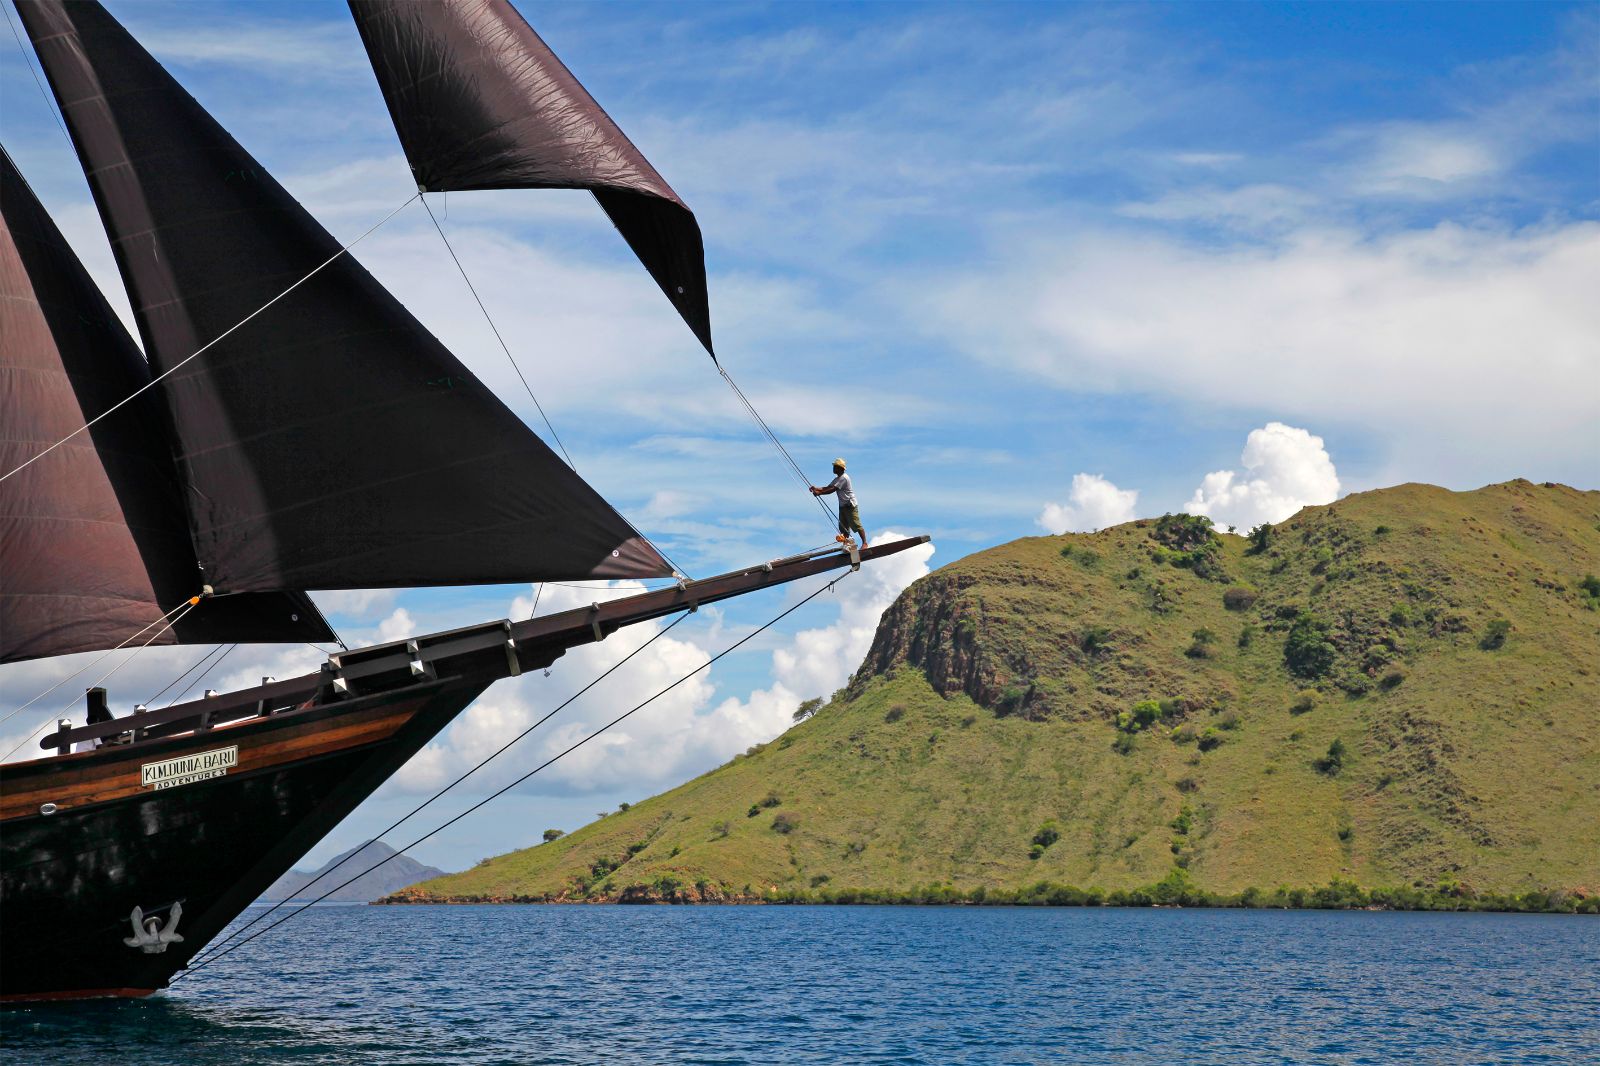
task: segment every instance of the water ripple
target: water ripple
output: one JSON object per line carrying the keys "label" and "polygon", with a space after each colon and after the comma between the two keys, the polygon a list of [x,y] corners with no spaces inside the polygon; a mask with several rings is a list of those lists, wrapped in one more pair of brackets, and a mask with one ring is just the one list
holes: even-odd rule
{"label": "water ripple", "polygon": [[1351,1064],[1564,1063],[1594,1061],[1600,1044],[1600,921],[1587,917],[1184,910],[812,907],[526,907],[318,907],[151,1000],[13,1008],[0,1013],[0,1043],[10,1064],[115,1061],[122,1065],[386,1064],[767,1063]]}

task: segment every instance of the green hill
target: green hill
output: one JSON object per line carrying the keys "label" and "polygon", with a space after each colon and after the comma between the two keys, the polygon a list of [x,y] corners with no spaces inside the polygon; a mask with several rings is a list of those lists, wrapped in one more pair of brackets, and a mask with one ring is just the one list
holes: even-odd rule
{"label": "green hill", "polygon": [[1518,481],[1461,494],[1415,483],[1357,495],[1301,513],[1252,539],[1217,534],[1185,516],[1139,521],[1094,534],[1027,538],[962,559],[913,584],[884,615],[870,653],[846,690],[784,735],[699,778],[562,837],[405,890],[398,900],[925,899],[1180,901],[1235,897],[1248,901],[1594,907],[1600,894],[1600,580],[1600,493]]}

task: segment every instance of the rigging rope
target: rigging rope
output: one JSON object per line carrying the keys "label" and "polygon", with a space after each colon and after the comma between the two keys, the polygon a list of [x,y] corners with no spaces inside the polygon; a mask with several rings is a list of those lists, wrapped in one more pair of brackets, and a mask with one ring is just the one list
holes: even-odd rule
{"label": "rigging rope", "polygon": [[[802,485],[809,491],[811,487],[810,481],[774,432],[719,360],[716,364],[718,372],[775,448]],[[837,516],[833,509],[819,496],[813,496],[831,525],[837,525]]]}
{"label": "rigging rope", "polygon": [[496,339],[547,427],[570,467],[576,472],[575,463],[536,396],[483,302],[476,289],[427,202],[426,197],[422,196],[423,205],[455,264]]}
{"label": "rigging rope", "polygon": [[[200,602],[201,596],[195,596],[176,609],[176,614],[169,613],[170,617],[164,616],[164,624],[141,645],[131,650],[126,658],[89,685],[86,689],[97,687],[127,665],[145,648],[180,620]],[[0,761],[8,759],[30,741],[50,723],[50,719],[46,719],[3,756]],[[76,704],[75,700],[63,706],[58,714],[64,713]],[[103,660],[106,656],[102,656],[96,662]]]}
{"label": "rigging rope", "polygon": [[224,647],[219,644],[206,649],[202,656],[194,662],[191,666],[162,689],[142,702],[147,706],[153,703],[168,691],[191,674],[196,669],[213,655],[218,653]]}
{"label": "rigging rope", "polygon": [[0,9],[5,9],[6,19],[26,65],[46,103],[47,109],[68,142],[69,147],[73,146],[71,138],[49,94],[35,69],[29,54],[11,17],[9,7],[0,2]]}
{"label": "rigging rope", "polygon": [[[491,754],[350,853],[348,857],[304,886],[301,891],[309,891],[313,885],[332,875],[335,871],[358,856],[364,850],[406,822],[530,734],[541,725],[582,696],[689,616],[687,613],[679,616],[622,659],[610,667],[566,700],[522,731]],[[202,962],[215,955],[230,942],[291,901],[286,899],[278,901],[247,924],[229,934],[226,938],[207,947],[197,959]]]}
{"label": "rigging rope", "polygon": [[344,245],[330,257],[237,323],[186,357],[64,437],[1,476],[0,481],[4,481],[82,433],[186,365],[245,325],[326,268],[420,197],[421,193],[414,193],[411,197],[355,239]]}
{"label": "rigging rope", "polygon": [[848,572],[819,587],[790,607],[643,701],[489,796],[366,869],[245,938],[220,951],[216,951],[191,964],[171,979],[175,982],[221,959],[327,898],[336,892],[425,841],[521,784],[536,774],[609,730],[624,720],[708,668],[713,664],[773,626],[849,576]]}
{"label": "rigging rope", "polygon": [[82,666],[30,700],[0,718],[0,726],[48,695],[64,684],[96,665],[140,636],[147,630],[164,622],[172,615],[192,605],[187,601],[172,609],[125,639],[113,648],[108,649],[97,658]]}
{"label": "rigging rope", "polygon": [[240,644],[235,643],[231,645],[202,673],[183,690],[179,695],[169,702],[168,708],[179,702],[192,690],[194,686],[202,681],[214,671]]}
{"label": "rigging rope", "polygon": [[[571,469],[576,473],[575,461],[555,430],[553,424],[536,396],[469,276],[424,195],[419,190],[419,196],[434,226],[487,323],[551,435]],[[653,546],[679,575],[688,576],[687,572],[660,548],[634,528],[634,532]]]}

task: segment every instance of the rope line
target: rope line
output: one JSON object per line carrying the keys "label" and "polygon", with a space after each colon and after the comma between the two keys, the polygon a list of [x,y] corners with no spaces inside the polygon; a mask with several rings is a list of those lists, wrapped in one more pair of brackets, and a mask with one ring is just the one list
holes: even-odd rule
{"label": "rope line", "polygon": [[381,220],[291,285],[224,332],[207,343],[185,358],[152,379],[78,428],[0,477],[0,481],[6,480],[93,426],[186,365],[251,321],[322,271],[420,197],[420,193],[416,193]]}
{"label": "rope line", "polygon": [[[419,196],[428,215],[493,334],[570,468],[576,473],[576,464],[554,427],[552,422],[531,388],[530,384],[486,306],[425,197],[419,191]],[[689,576],[687,572],[663,550],[634,528],[634,532],[652,546],[679,575]]]}
{"label": "rope line", "polygon": [[576,472],[576,465],[536,396],[468,275],[424,196],[422,202],[434,226],[501,348],[525,389],[570,467]]}
{"label": "rope line", "polygon": [[[165,619],[165,623],[142,644],[130,650],[126,658],[90,684],[86,689],[97,687],[127,665],[145,648],[180,620],[200,602],[200,597],[196,596],[182,605],[172,617]],[[47,726],[51,721],[47,718],[26,736],[1,759],[8,759],[23,747]],[[70,710],[76,703],[76,699],[62,707],[58,715]]]}
{"label": "rope line", "polygon": [[[508,750],[644,650],[686,618],[689,614],[682,614],[654,634],[643,644],[603,672],[573,695],[508,741],[497,750],[351,852],[349,856],[305,885],[301,891],[307,891],[360,854],[365,848],[377,842]],[[221,941],[208,946],[197,958],[202,963],[215,955],[230,942],[291,901],[281,900]]]}
{"label": "rope line", "polygon": [[[718,361],[717,366],[718,372],[778,452],[800,483],[809,492],[811,485],[810,481],[777,436],[727,370]],[[813,496],[832,527],[837,525],[837,516],[833,509],[819,496]]]}
{"label": "rope line", "polygon": [[35,69],[29,54],[11,17],[9,7],[0,2],[0,9],[5,9],[6,19],[24,59],[26,65],[46,103],[47,109],[71,148],[72,140],[54,103]]}
{"label": "rope line", "polygon": [[214,654],[221,650],[222,645],[215,645],[205,650],[201,657],[194,662],[191,666],[161,690],[142,702],[147,706],[153,703],[185,678]]}
{"label": "rope line", "polygon": [[185,602],[172,609],[125,639],[113,648],[108,649],[101,655],[60,680],[54,685],[5,715],[0,721],[1,725],[56,690],[62,685],[90,669],[143,634],[147,630],[162,623],[189,604]]}
{"label": "rope line", "polygon": [[212,673],[239,645],[236,643],[231,645],[181,692],[169,702],[168,707],[172,706],[181,701],[192,690],[194,686],[202,681]]}
{"label": "rope line", "polygon": [[301,913],[368,873],[415,847],[514,788],[557,761],[581,747],[708,668],[713,664],[773,626],[849,576],[849,571],[812,591],[807,596],[656,693],[502,788],[437,827],[313,900],[282,916],[272,923],[221,951],[211,954],[181,971],[171,979],[175,982],[221,959]]}

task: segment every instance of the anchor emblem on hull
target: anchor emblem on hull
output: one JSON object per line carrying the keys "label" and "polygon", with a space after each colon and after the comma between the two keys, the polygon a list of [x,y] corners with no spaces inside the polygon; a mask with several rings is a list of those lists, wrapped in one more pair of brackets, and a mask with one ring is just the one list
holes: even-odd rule
{"label": "anchor emblem on hull", "polygon": [[130,919],[134,936],[122,938],[127,946],[140,948],[145,953],[164,953],[170,943],[183,941],[184,937],[175,931],[182,914],[182,903],[174,902],[171,907],[167,921],[163,924],[157,917],[145,918],[140,907],[136,905],[132,910]]}

